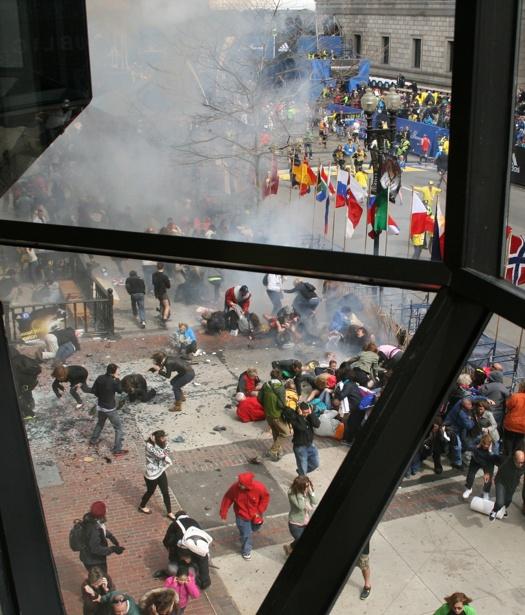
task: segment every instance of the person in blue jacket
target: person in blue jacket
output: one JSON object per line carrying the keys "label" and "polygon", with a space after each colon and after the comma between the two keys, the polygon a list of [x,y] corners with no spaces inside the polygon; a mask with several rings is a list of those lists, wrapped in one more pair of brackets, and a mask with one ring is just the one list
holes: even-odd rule
{"label": "person in blue jacket", "polygon": [[483,400],[487,399],[479,396],[468,396],[456,402],[447,414],[444,423],[447,434],[451,437],[450,448],[452,459],[452,467],[458,469],[463,469],[462,454],[462,442],[465,442],[465,436],[477,425],[473,413],[474,403]]}

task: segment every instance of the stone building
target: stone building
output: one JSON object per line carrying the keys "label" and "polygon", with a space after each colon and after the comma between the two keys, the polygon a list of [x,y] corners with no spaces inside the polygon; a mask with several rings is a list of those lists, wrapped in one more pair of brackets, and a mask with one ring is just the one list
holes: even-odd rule
{"label": "stone building", "polygon": [[334,16],[341,29],[347,46],[355,55],[369,58],[372,62],[372,75],[396,78],[399,73],[403,74],[407,80],[414,80],[419,83],[446,87],[450,87],[453,52],[455,0],[397,0],[388,2],[381,0],[315,0],[319,19]]}

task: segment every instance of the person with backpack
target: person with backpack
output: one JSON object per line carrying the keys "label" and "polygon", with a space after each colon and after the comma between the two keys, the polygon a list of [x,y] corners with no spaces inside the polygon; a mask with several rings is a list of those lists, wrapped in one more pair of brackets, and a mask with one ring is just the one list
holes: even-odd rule
{"label": "person with backpack", "polygon": [[[81,522],[76,522],[70,534],[70,546],[74,551],[78,551],[80,559],[87,571],[90,572],[92,568],[97,567],[106,575],[108,574],[107,561],[107,557],[114,553],[119,555],[123,553],[125,548],[121,546],[116,538],[106,527],[106,515],[107,509],[104,501],[94,501],[91,506],[89,512],[84,515]],[[110,541],[113,546],[108,546]]]}
{"label": "person with backpack", "polygon": [[115,433],[114,445],[112,451],[114,457],[121,457],[127,454],[128,450],[122,448],[124,437],[121,418],[118,412],[115,394],[123,392],[119,378],[119,367],[112,363],[107,366],[105,374],[98,376],[93,385],[91,391],[97,398],[97,423],[90,439],[90,444],[95,446],[98,442],[105,423],[108,418],[114,429]]}
{"label": "person with backpack", "polygon": [[281,372],[277,369],[272,369],[270,376],[270,380],[264,383],[258,395],[258,399],[265,411],[265,416],[272,433],[273,443],[266,455],[271,461],[278,462],[283,454],[282,446],[290,436],[290,426],[283,420],[282,413],[285,406],[285,391],[284,386],[281,380]]}
{"label": "person with backpack", "polygon": [[241,542],[241,555],[246,560],[251,560],[252,542],[252,534],[260,530],[263,523],[263,516],[268,506],[270,499],[270,495],[264,484],[256,480],[252,472],[239,473],[237,482],[231,485],[224,495],[220,507],[220,518],[226,520],[229,509],[233,505],[237,527],[239,531]]}
{"label": "person with backpack", "polygon": [[175,519],[171,509],[171,503],[167,478],[166,473],[167,468],[173,463],[168,455],[169,451],[167,433],[161,429],[153,432],[147,440],[145,445],[146,465],[144,477],[146,485],[146,490],[138,507],[138,511],[148,515],[152,513],[151,509],[145,506],[157,488],[161,491],[168,518]]}
{"label": "person with backpack", "polygon": [[164,352],[160,351],[154,353],[151,358],[155,364],[148,371],[155,372],[164,377],[169,379],[174,371],[176,374],[170,381],[174,395],[175,402],[169,409],[170,412],[177,412],[182,411],[182,405],[186,398],[182,390],[183,387],[194,379],[195,373],[189,364],[180,357],[174,356],[169,356]]}
{"label": "person with backpack", "polygon": [[276,274],[266,274],[263,279],[263,284],[266,288],[266,293],[272,304],[272,315],[276,315],[282,307],[283,281],[283,276]]}
{"label": "person with backpack", "polygon": [[285,293],[297,293],[292,305],[295,311],[303,318],[313,315],[320,302],[315,286],[308,282],[303,282],[299,279],[294,280],[294,287],[291,289],[286,289],[282,291]]}
{"label": "person with backpack", "polygon": [[314,428],[320,427],[320,420],[312,411],[312,406],[306,402],[300,402],[298,408],[298,412],[286,407],[281,410],[282,418],[292,426],[293,430],[293,449],[297,464],[297,475],[304,476],[319,467],[319,453],[314,441]]}
{"label": "person with backpack", "polygon": [[76,408],[78,409],[82,408],[83,404],[82,400],[78,392],[79,387],[84,393],[91,393],[91,389],[87,384],[88,373],[87,369],[82,366],[76,365],[64,366],[66,365],[57,365],[50,375],[55,379],[52,384],[53,391],[58,399],[63,396],[65,389],[62,383],[68,382],[70,385],[70,393],[77,403]]}
{"label": "person with backpack", "polygon": [[[174,516],[174,520],[170,525],[167,530],[163,540],[163,545],[168,551],[169,569],[173,574],[177,574],[179,567],[191,565],[196,571],[196,581],[198,586],[203,590],[207,589],[211,584],[209,572],[209,546],[210,542],[205,539],[204,534],[198,522],[192,518],[183,510],[179,510]],[[200,553],[193,552],[189,549],[181,545],[191,543],[191,537],[196,534],[192,540],[200,548]],[[208,544],[208,553],[204,553]],[[200,530],[200,533],[193,530]],[[199,538],[204,538],[204,540],[199,540]]]}

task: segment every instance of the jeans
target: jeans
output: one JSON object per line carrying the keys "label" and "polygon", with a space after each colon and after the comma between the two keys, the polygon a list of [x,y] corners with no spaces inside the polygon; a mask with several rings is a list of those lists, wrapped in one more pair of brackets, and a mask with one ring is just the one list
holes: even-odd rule
{"label": "jeans", "polygon": [[72,342],[67,342],[60,346],[57,351],[55,357],[55,361],[59,363],[63,362],[69,357],[76,352],[76,348]]}
{"label": "jeans", "polygon": [[143,277],[145,284],[146,289],[146,293],[150,294],[153,290],[152,275],[157,270],[156,265],[142,265]]}
{"label": "jeans", "polygon": [[161,492],[166,510],[168,514],[171,513],[171,504],[166,473],[164,471],[157,479],[149,479],[145,477],[145,481],[147,489],[140,502],[140,508],[144,508],[158,486]]}
{"label": "jeans", "polygon": [[512,501],[513,492],[501,483],[495,482],[496,494],[496,499],[493,511],[496,514],[504,505],[507,510],[510,506]]}
{"label": "jeans", "polygon": [[140,322],[145,322],[145,312],[144,301],[145,295],[142,293],[134,293],[130,295],[133,315],[136,316],[138,314]]}
{"label": "jeans", "polygon": [[78,388],[76,387],[80,387],[83,392],[87,393],[91,393],[91,389],[90,388],[86,383],[86,381],[83,382],[75,384],[71,384],[70,391],[71,396],[74,398],[77,403],[78,404],[82,404],[82,400],[79,394],[78,393]]}
{"label": "jeans", "polygon": [[[465,485],[467,489],[471,489],[474,482],[475,476],[479,469],[483,467],[472,458],[469,465],[466,481]],[[492,472],[490,472],[490,482],[484,483],[483,490],[484,493],[490,493],[492,482]]]}
{"label": "jeans", "polygon": [[462,446],[461,437],[457,434],[451,432],[450,451],[451,459],[453,464],[458,466],[462,465]]}
{"label": "jeans", "polygon": [[242,555],[246,555],[251,553],[252,549],[252,542],[251,540],[253,532],[257,532],[262,526],[259,524],[254,524],[250,521],[243,519],[239,517],[236,517],[236,524],[239,531],[241,542],[241,551]]}
{"label": "jeans", "polygon": [[96,444],[99,439],[105,423],[108,418],[115,431],[115,438],[112,452],[116,453],[121,451],[124,437],[121,418],[116,409],[109,411],[103,411],[98,408],[98,420],[90,439],[90,444]]}
{"label": "jeans", "polygon": [[297,473],[300,475],[305,475],[316,469],[319,465],[319,455],[317,447],[313,444],[306,446],[294,446],[293,449],[297,464]]}
{"label": "jeans", "polygon": [[295,524],[289,523],[288,522],[288,526],[290,533],[294,540],[293,541],[291,545],[293,549],[296,543],[302,535],[306,526],[300,526]]}
{"label": "jeans", "polygon": [[177,376],[171,379],[170,383],[172,387],[175,399],[175,401],[181,401],[182,395],[182,387],[191,382],[194,378],[194,374],[192,371],[179,376]]}
{"label": "jeans", "polygon": [[277,312],[281,309],[282,305],[281,298],[281,294],[279,291],[267,290],[267,294],[269,298],[272,303],[272,314],[277,314]]}

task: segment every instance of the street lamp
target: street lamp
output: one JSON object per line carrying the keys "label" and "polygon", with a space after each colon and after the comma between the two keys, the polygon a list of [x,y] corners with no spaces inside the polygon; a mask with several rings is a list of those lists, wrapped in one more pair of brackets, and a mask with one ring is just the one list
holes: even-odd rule
{"label": "street lamp", "polygon": [[277,30],[274,28],[273,30],[272,28],[273,46],[273,59],[275,59],[276,55],[276,44]]}
{"label": "street lamp", "polygon": [[[396,128],[396,115],[402,105],[401,97],[392,86],[384,98],[388,116],[388,128],[374,128],[372,124],[372,117],[377,108],[378,99],[370,88],[367,88],[361,99],[361,107],[366,115],[367,123],[367,132],[366,141],[370,153],[373,172],[373,178],[370,191],[372,195],[376,196],[378,192],[378,187],[383,160],[384,156],[389,153],[395,136]],[[381,230],[374,232],[374,236],[373,255],[379,256],[379,241]],[[374,141],[376,142],[375,146],[371,147]]]}

